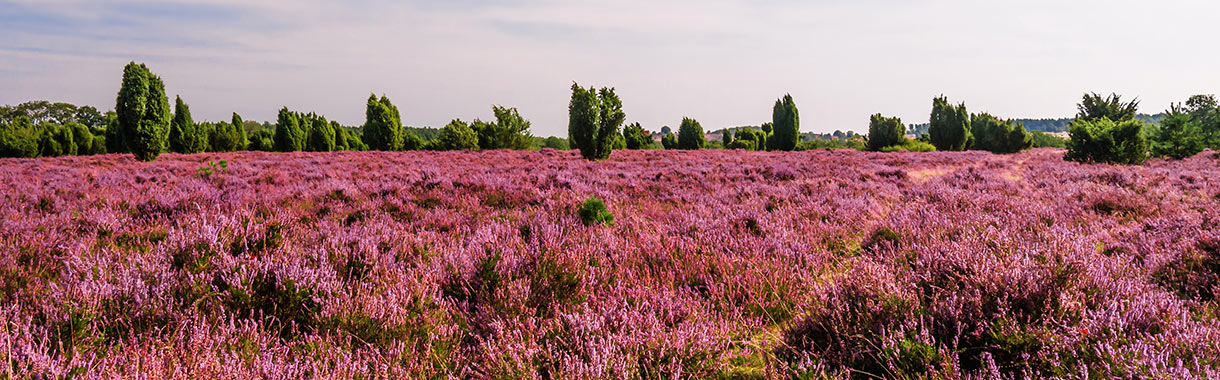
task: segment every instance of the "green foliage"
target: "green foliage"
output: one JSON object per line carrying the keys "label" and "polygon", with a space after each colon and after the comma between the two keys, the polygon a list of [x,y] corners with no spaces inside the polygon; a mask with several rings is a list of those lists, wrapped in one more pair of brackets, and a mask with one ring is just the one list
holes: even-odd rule
{"label": "green foliage", "polygon": [[733,132],[729,129],[724,129],[721,134],[721,144],[726,148],[732,145],[733,139]]}
{"label": "green foliage", "polygon": [[579,215],[583,223],[587,226],[598,224],[614,225],[614,216],[606,207],[603,201],[595,197],[588,197],[582,204],[579,210]]}
{"label": "green foliage", "polygon": [[567,150],[571,149],[568,140],[560,137],[550,136],[543,140],[541,146],[543,147],[555,149],[560,150]]}
{"label": "green foliage", "polygon": [[41,156],[46,157],[55,157],[65,155],[76,155],[77,146],[73,140],[73,135],[71,130],[62,126],[47,122],[39,125],[39,127],[42,131],[39,141],[39,148]]}
{"label": "green foliage", "polygon": [[1138,99],[1127,102],[1121,102],[1121,96],[1113,93],[1105,98],[1095,93],[1083,94],[1082,102],[1078,104],[1078,110],[1077,119],[1088,121],[1098,121],[1105,118],[1115,122],[1120,122],[1132,120],[1135,118],[1139,103]]}
{"label": "green foliage", "polygon": [[278,112],[274,142],[275,150],[281,152],[291,152],[304,150],[306,143],[306,136],[305,132],[302,128],[301,123],[297,114],[284,107]]}
{"label": "green foliage", "polygon": [[231,123],[235,128],[236,134],[240,137],[239,142],[239,150],[246,149],[250,143],[244,120],[234,111],[231,118]]}
{"label": "green foliage", "polygon": [[765,149],[766,139],[765,132],[761,130],[747,127],[737,129],[734,141],[724,147],[727,149],[735,149],[758,150]]}
{"label": "green foliage", "polygon": [[460,119],[454,119],[442,128],[436,140],[433,141],[433,149],[442,150],[475,150],[479,149],[479,137],[476,132]]}
{"label": "green foliage", "polygon": [[733,141],[726,145],[725,144],[725,149],[730,149],[753,150],[758,150],[756,141],[750,140],[745,140],[739,139]]}
{"label": "green foliage", "polygon": [[677,148],[685,150],[698,150],[703,148],[706,143],[704,132],[699,122],[693,119],[684,117],[679,128]]}
{"label": "green foliage", "polygon": [[115,111],[117,115],[118,137],[122,139],[124,148],[129,149],[140,161],[152,161],[167,148],[170,120],[170,110],[163,83],[160,78],[152,74],[145,65],[131,62],[124,69],[123,81],[116,102]]}
{"label": "green foliage", "polygon": [[611,144],[612,150],[622,150],[627,149],[626,140],[624,136],[620,134],[616,134],[611,136],[612,142]]}
{"label": "green foliage", "polygon": [[106,127],[102,134],[105,136],[106,148],[109,153],[123,153],[128,151],[123,135],[118,123],[117,113],[111,112],[106,113]]}
{"label": "green foliage", "polygon": [[179,96],[175,98],[174,113],[168,138],[169,150],[173,152],[182,153],[196,153],[203,150],[194,147],[195,139],[195,124],[192,119],[188,105],[186,105]]}
{"label": "green foliage", "polygon": [[279,280],[272,273],[254,278],[248,287],[233,285],[221,282],[217,289],[228,296],[224,300],[226,308],[241,318],[261,318],[269,328],[283,338],[290,339],[302,332],[312,331],[318,324],[322,306],[315,300],[315,295],[312,289],[297,286],[292,280]]}
{"label": "green foliage", "polygon": [[1152,136],[1151,148],[1153,156],[1168,157],[1175,159],[1180,159],[1192,156],[1204,150],[1205,136],[1199,122],[1193,118],[1178,105],[1171,105],[1171,109],[1166,112],[1166,116],[1160,121],[1160,125]]}
{"label": "green foliage", "polygon": [[1214,95],[1193,95],[1186,101],[1182,111],[1190,115],[1191,119],[1199,124],[1201,132],[1204,136],[1204,145],[1208,148],[1215,150],[1220,150],[1220,107]]}
{"label": "green foliage", "polygon": [[197,133],[205,136],[207,143],[200,147],[202,151],[217,152],[231,152],[244,149],[241,131],[244,127],[232,125],[231,123],[220,122],[216,123],[201,123]]}
{"label": "green foliage", "polygon": [[814,139],[798,144],[797,150],[804,151],[804,150],[827,149],[840,149],[867,150],[865,142],[863,138],[857,137],[852,138],[834,139]]}
{"label": "green foliage", "polygon": [[495,123],[484,122],[477,119],[469,126],[478,136],[479,149],[510,149],[523,150],[530,149],[532,145],[532,137],[529,133],[530,122],[519,115],[517,108],[510,108],[493,105],[493,113],[497,119]]}
{"label": "green foliage", "polygon": [[625,149],[639,150],[642,149],[649,149],[652,145],[653,141],[650,134],[647,133],[638,122],[629,125],[623,128],[623,136],[625,145]]}
{"label": "green foliage", "polygon": [[678,141],[674,133],[668,133],[663,136],[661,142],[663,149],[678,149]]}
{"label": "green foliage", "polygon": [[799,114],[791,95],[787,94],[775,102],[773,109],[773,126],[774,134],[768,143],[768,150],[777,150],[790,151],[795,149],[799,141]]}
{"label": "green foliage", "polygon": [[580,150],[583,157],[590,160],[607,159],[614,147],[615,136],[619,135],[619,128],[625,119],[621,101],[612,88],[604,87],[597,91],[592,87],[585,89],[573,82],[571,99],[569,105],[569,123],[568,128],[570,145]]}
{"label": "green foliage", "polygon": [[936,148],[930,143],[918,140],[903,139],[901,144],[885,147],[880,150],[882,152],[895,152],[899,151],[918,152],[929,152],[936,151]]}
{"label": "green foliage", "polygon": [[1132,119],[1116,122],[1106,117],[1096,120],[1079,119],[1073,122],[1070,128],[1071,137],[1067,145],[1068,153],[1064,156],[1067,160],[1090,163],[1138,164],[1146,160],[1148,152],[1148,143],[1142,131],[1144,124],[1137,120]]}
{"label": "green foliage", "polygon": [[97,154],[94,150],[94,136],[86,125],[75,122],[70,122],[63,127],[71,131],[73,141],[76,146],[75,151],[77,155],[86,155]]}
{"label": "green foliage", "polygon": [[1045,147],[1062,148],[1066,148],[1067,140],[1043,131],[1033,131],[1030,133],[1032,141],[1034,147],[1041,148]]}
{"label": "green foliage", "polygon": [[273,131],[264,129],[265,130],[259,130],[250,135],[250,143],[248,146],[248,150],[261,151],[276,151],[274,133]]}
{"label": "green foliage", "polygon": [[410,130],[406,128],[402,128],[402,139],[403,141],[402,150],[418,150],[423,149],[425,145],[425,141]]}
{"label": "green foliage", "polygon": [[880,114],[875,114],[870,117],[869,132],[867,144],[868,150],[873,151],[879,151],[884,148],[896,145],[902,145],[904,139],[904,134],[905,128],[900,118],[895,117],[891,118],[884,117]]}
{"label": "green foliage", "polygon": [[311,113],[304,118],[303,127],[307,132],[308,135],[306,147],[306,151],[317,152],[330,152],[336,150],[335,137],[336,133],[332,124],[323,117]]}
{"label": "green foliage", "polygon": [[1033,146],[1032,138],[1023,127],[1012,122],[999,119],[987,113],[972,115],[970,124],[972,128],[972,140],[971,149],[986,150],[995,153],[1015,153]]}
{"label": "green foliage", "polygon": [[403,137],[401,119],[398,108],[392,104],[388,98],[383,96],[379,99],[371,93],[367,101],[366,114],[366,121],[363,127],[364,139],[365,144],[372,150],[387,151],[398,151],[403,149]]}
{"label": "green foliage", "polygon": [[934,98],[928,133],[931,142],[937,150],[946,151],[960,151],[965,149],[971,133],[970,120],[963,103],[956,106],[950,104],[944,95]]}

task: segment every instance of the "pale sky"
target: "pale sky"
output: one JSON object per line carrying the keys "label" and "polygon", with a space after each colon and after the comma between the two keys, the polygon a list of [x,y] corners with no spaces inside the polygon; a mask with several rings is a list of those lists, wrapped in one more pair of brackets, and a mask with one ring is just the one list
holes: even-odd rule
{"label": "pale sky", "polygon": [[1141,112],[1156,113],[1194,94],[1220,93],[1220,1],[898,1],[894,0],[760,1],[644,1],[454,0],[444,1],[182,0],[170,1],[0,0],[0,105],[43,99],[113,109],[124,63],[143,62],[164,79],[169,96],[182,95],[196,120],[226,121],[234,110],[248,120],[273,120],[279,107],[317,112],[346,125],[362,125],[368,93],[390,96],[408,125],[440,127],[453,118],[491,120],[491,104],[517,107],[539,136],[565,136],[571,84],[616,87],[629,122],[638,121],[651,130],[677,125],[684,116],[696,118],[707,130],[769,121],[774,100],[791,92],[801,112],[801,131],[865,130],[872,113],[900,116],[907,123],[927,122],[933,96],[944,93],[954,102],[965,101],[970,112],[990,112],[1002,117],[1071,117],[1082,93],[1089,91],[1141,98]]}

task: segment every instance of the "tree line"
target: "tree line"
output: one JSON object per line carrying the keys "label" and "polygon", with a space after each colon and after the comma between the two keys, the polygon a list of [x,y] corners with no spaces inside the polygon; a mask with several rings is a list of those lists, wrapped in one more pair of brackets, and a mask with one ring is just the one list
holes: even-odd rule
{"label": "tree line", "polygon": [[[453,119],[439,129],[404,127],[399,109],[385,96],[369,95],[364,125],[349,128],[314,112],[307,113],[280,108],[275,124],[244,121],[236,112],[226,122],[194,122],[188,104],[176,95],[171,111],[163,81],[143,64],[126,64],[114,111],[103,114],[93,107],[40,101],[0,107],[0,157],[30,157],[132,152],[140,160],[153,160],[162,152],[191,153],[248,150],[288,152],[300,151],[321,152],[348,150],[402,151],[407,150],[574,149],[590,160],[606,159],[614,149],[670,149],[691,150],[711,148],[778,151],[836,148],[878,151],[945,151],[984,150],[1000,154],[1013,153],[1033,147],[1066,147],[1066,159],[1083,162],[1138,163],[1152,157],[1184,158],[1208,148],[1220,150],[1220,109],[1213,95],[1196,95],[1156,116],[1137,114],[1138,100],[1125,102],[1117,95],[1085,94],[1068,128],[1071,138],[1066,140],[1038,131],[1028,131],[1020,119],[1003,119],[987,113],[969,113],[964,103],[951,104],[945,96],[934,97],[928,125],[907,127],[900,118],[870,115],[868,135],[837,131],[832,134],[801,134],[798,108],[790,94],[775,100],[770,121],[754,126],[720,129],[710,141],[699,121],[684,116],[676,132],[664,125],[657,134],[643,128],[639,122],[627,124],[622,101],[611,87],[585,88],[573,82],[569,110],[568,138],[531,136],[530,123],[515,108],[493,105],[494,121]],[[907,138],[907,132],[916,132],[917,138]]]}
{"label": "tree line", "polygon": [[1002,119],[986,113],[968,114],[964,103],[952,104],[943,96],[934,98],[929,123],[917,139],[906,138],[907,129],[899,118],[873,115],[870,119],[867,149],[875,151],[943,151],[984,150],[999,154],[1013,153],[1036,146],[1066,148],[1065,160],[1093,163],[1139,164],[1151,158],[1179,159],[1192,156],[1206,149],[1220,150],[1220,107],[1214,95],[1194,95],[1182,103],[1171,104],[1170,109],[1153,116],[1138,114],[1139,100],[1123,101],[1119,94],[1102,95],[1087,92],[1077,106],[1078,114],[1068,125],[1069,138],[1065,140],[1039,131],[1029,132],[1019,121]]}

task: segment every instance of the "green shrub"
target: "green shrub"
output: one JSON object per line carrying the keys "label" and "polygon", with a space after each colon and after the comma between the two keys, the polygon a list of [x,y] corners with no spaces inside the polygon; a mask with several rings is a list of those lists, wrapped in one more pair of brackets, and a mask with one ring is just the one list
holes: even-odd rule
{"label": "green shrub", "polygon": [[989,114],[984,113],[971,116],[972,140],[970,149],[984,150],[999,154],[1015,153],[1033,146],[1033,141],[1022,125],[1017,124],[1009,120],[1002,120]]}
{"label": "green shrub", "polygon": [[1205,136],[1199,122],[1192,119],[1190,115],[1181,111],[1177,106],[1173,106],[1163,119],[1161,119],[1159,127],[1151,135],[1153,141],[1151,145],[1153,156],[1168,157],[1175,159],[1180,159],[1192,156],[1204,150]]}
{"label": "green shrub", "polygon": [[869,150],[874,151],[880,151],[884,148],[903,144],[905,127],[899,117],[889,118],[885,117],[880,114],[875,114],[870,117],[869,132],[867,144]]}
{"label": "green shrub", "polygon": [[880,150],[882,152],[895,152],[899,151],[918,152],[931,152],[937,150],[932,144],[917,140],[905,140],[902,144],[885,147]]}
{"label": "green shrub", "polygon": [[1144,124],[1137,120],[1127,120],[1116,122],[1105,117],[1094,121],[1079,119],[1072,122],[1069,130],[1071,137],[1067,145],[1068,151],[1064,158],[1073,161],[1091,163],[1137,164],[1144,162],[1148,156],[1148,143],[1143,133]]}
{"label": "green shrub", "polygon": [[0,124],[0,157],[12,157],[29,158],[38,157],[40,152],[39,145],[39,137],[37,132],[30,123],[29,119],[25,117],[21,117],[17,121],[10,125],[4,125]]}
{"label": "green shrub", "polygon": [[441,129],[436,140],[433,139],[432,148],[438,150],[479,150],[479,137],[473,129],[460,119],[454,119]]}
{"label": "green shrub", "polygon": [[1030,134],[1034,147],[1041,148],[1045,147],[1062,148],[1066,148],[1067,140],[1043,131],[1031,131]]}
{"label": "green shrub", "polygon": [[240,318],[261,318],[270,329],[286,339],[296,337],[300,332],[311,331],[318,325],[321,308],[320,304],[314,299],[315,294],[311,289],[297,286],[292,280],[285,279],[281,281],[273,274],[266,274],[253,279],[248,289],[241,286],[232,286],[222,281],[217,284],[217,289],[228,295],[224,302],[229,312]]}
{"label": "green shrub", "polygon": [[606,207],[603,201],[595,197],[590,197],[583,202],[579,212],[580,218],[586,226],[598,224],[614,225],[614,216]]}
{"label": "green shrub", "polygon": [[702,149],[706,145],[706,141],[703,129],[698,121],[690,118],[683,118],[682,122],[680,126],[677,140],[678,144],[678,149],[689,150],[697,150]]}

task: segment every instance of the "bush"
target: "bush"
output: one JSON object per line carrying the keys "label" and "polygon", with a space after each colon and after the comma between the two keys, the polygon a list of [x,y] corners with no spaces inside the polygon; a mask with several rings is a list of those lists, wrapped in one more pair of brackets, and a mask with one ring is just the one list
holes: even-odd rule
{"label": "bush", "polygon": [[929,152],[936,151],[936,147],[927,142],[916,140],[903,139],[905,140],[902,144],[885,147],[880,150],[882,152],[895,152],[899,151],[918,152]]}
{"label": "bush", "polygon": [[39,153],[39,137],[37,132],[30,123],[28,117],[21,117],[10,125],[0,125],[0,157],[10,157],[29,158],[38,157]]}
{"label": "bush", "polygon": [[662,146],[665,149],[678,149],[678,141],[673,133],[669,133],[664,135],[661,140]]}
{"label": "bush", "polygon": [[588,197],[583,203],[579,211],[580,219],[587,226],[598,224],[614,225],[614,217],[612,213],[608,211],[603,201],[595,197]]}
{"label": "bush", "polygon": [[638,123],[633,123],[623,128],[623,134],[625,149],[630,149],[634,150],[647,149],[652,146],[652,140],[650,135],[643,129],[641,125]]}
{"label": "bush", "polygon": [[706,143],[705,135],[701,126],[698,121],[688,118],[684,118],[679,128],[677,143],[677,148],[685,150],[695,150],[702,149]]}
{"label": "bush", "polygon": [[437,138],[433,143],[432,148],[438,150],[479,150],[479,137],[473,129],[460,119],[454,119],[441,129]]}
{"label": "bush", "polygon": [[725,148],[728,149],[757,150],[757,146],[755,141],[751,140],[744,140],[739,139],[731,141]]}
{"label": "bush", "polygon": [[552,136],[544,139],[541,145],[542,147],[560,150],[567,150],[571,149],[569,143],[567,139]]}
{"label": "bush", "polygon": [[1047,147],[1060,148],[1066,148],[1067,140],[1043,131],[1031,131],[1030,133],[1033,146],[1039,148]]}
{"label": "bush", "polygon": [[1024,127],[1011,121],[1002,120],[989,114],[984,113],[971,116],[972,138],[972,145],[969,149],[984,150],[999,154],[1010,153],[1015,153],[1033,146],[1032,138],[1026,132]]}
{"label": "bush", "polygon": [[928,133],[930,141],[938,150],[949,151],[959,151],[964,150],[971,134],[971,121],[966,111],[965,104],[951,105],[944,96],[934,98]]}
{"label": "bush", "polygon": [[1204,150],[1204,134],[1199,122],[1192,119],[1190,115],[1181,111],[1177,106],[1173,106],[1171,110],[1166,112],[1166,116],[1160,121],[1160,125],[1152,135],[1152,156],[1169,157],[1175,159],[1180,159],[1192,156]]}
{"label": "bush", "polygon": [[388,151],[395,151],[402,150],[404,145],[401,120],[398,108],[392,104],[388,98],[383,96],[379,99],[371,93],[366,106],[366,121],[363,127],[363,133],[364,142],[371,150]]}
{"label": "bush", "polygon": [[1144,124],[1137,120],[1128,120],[1116,122],[1104,117],[1095,121],[1079,119],[1072,122],[1069,130],[1071,137],[1067,145],[1068,151],[1064,158],[1071,161],[1091,163],[1139,164],[1148,158],[1148,143],[1143,133]]}
{"label": "bush", "polygon": [[592,87],[585,89],[573,82],[572,88],[572,95],[569,106],[569,122],[568,129],[570,146],[580,150],[582,157],[592,160],[608,158],[614,148],[615,139],[622,137],[619,132],[619,127],[625,119],[621,100],[615,93],[613,88],[603,88],[596,90]]}
{"label": "bush", "polygon": [[303,332],[311,331],[317,327],[321,313],[321,306],[315,299],[315,295],[312,289],[297,286],[292,280],[285,279],[281,281],[273,274],[265,274],[254,278],[248,287],[236,286],[221,281],[216,284],[219,291],[226,293],[227,297],[224,301],[226,308],[240,318],[261,318],[271,330],[286,339],[291,339]]}
{"label": "bush", "polygon": [[39,141],[39,147],[41,155],[45,157],[55,157],[65,155],[75,155],[77,152],[77,146],[73,139],[73,135],[71,130],[62,126],[48,123],[43,123],[39,127],[42,131]]}
{"label": "bush", "polygon": [[493,106],[493,113],[496,118],[496,123],[483,122],[477,119],[469,126],[477,134],[479,148],[491,150],[498,149],[506,149],[523,150],[530,149],[532,144],[532,136],[528,133],[531,123],[520,115],[516,108],[510,108],[498,106]]}
{"label": "bush", "polygon": [[868,149],[872,151],[880,151],[884,148],[903,144],[905,128],[900,118],[889,118],[885,117],[880,114],[874,114],[870,118],[868,141]]}

